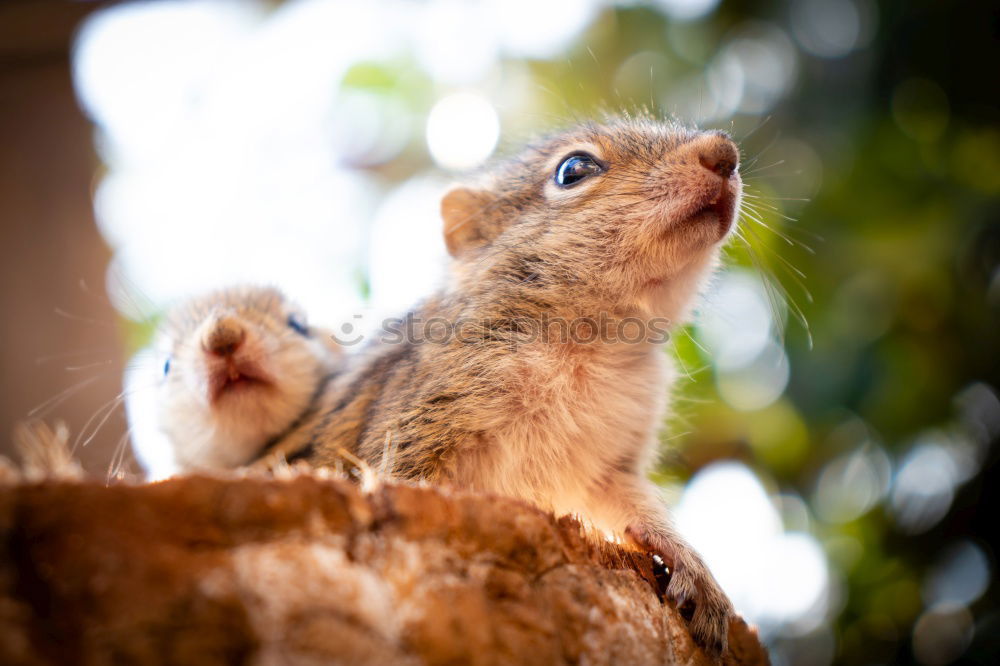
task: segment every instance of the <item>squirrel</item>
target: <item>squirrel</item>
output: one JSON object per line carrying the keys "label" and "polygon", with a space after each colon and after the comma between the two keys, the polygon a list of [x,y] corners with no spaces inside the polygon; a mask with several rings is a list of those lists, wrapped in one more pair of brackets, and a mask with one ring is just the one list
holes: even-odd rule
{"label": "squirrel", "polygon": [[657,431],[663,422],[673,370],[662,347],[664,330],[683,323],[718,263],[720,251],[734,227],[741,196],[738,146],[722,131],[697,131],[647,118],[615,118],[551,135],[445,193],[441,203],[445,241],[453,262],[445,286],[410,312],[398,327],[356,355],[320,398],[316,409],[271,454],[321,467],[336,464],[345,454],[398,478],[445,484],[522,498],[559,514],[574,513],[662,558],[670,573],[666,594],[687,619],[693,636],[710,654],[724,652],[732,605],[702,560],[673,527],[666,506],[645,474],[657,450]]}
{"label": "squirrel", "polygon": [[160,363],[137,363],[132,375],[126,375],[126,405],[136,456],[152,478],[161,478],[177,472],[235,468],[253,460],[301,421],[307,418],[343,362],[342,350],[327,331],[309,327],[304,312],[276,288],[239,285],[192,298],[171,308],[158,328],[152,354]]}

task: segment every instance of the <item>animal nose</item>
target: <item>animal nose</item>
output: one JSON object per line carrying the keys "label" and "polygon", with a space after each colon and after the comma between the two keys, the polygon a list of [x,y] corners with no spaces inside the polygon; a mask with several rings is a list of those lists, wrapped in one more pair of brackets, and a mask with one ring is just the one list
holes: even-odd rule
{"label": "animal nose", "polygon": [[734,142],[722,135],[712,135],[703,142],[698,154],[700,163],[703,167],[725,179],[729,178],[737,168],[739,161],[739,154],[738,149]]}
{"label": "animal nose", "polygon": [[202,346],[207,352],[224,357],[232,356],[244,341],[246,334],[244,327],[236,318],[229,316],[224,316],[216,319],[203,335]]}

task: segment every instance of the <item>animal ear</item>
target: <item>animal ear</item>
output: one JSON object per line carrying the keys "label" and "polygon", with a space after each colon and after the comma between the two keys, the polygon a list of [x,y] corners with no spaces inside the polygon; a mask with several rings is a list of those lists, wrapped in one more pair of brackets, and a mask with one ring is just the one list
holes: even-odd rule
{"label": "animal ear", "polygon": [[487,243],[489,239],[489,231],[488,210],[493,196],[484,191],[460,186],[455,186],[445,193],[441,203],[441,213],[444,223],[444,237],[449,253],[456,258],[471,250]]}

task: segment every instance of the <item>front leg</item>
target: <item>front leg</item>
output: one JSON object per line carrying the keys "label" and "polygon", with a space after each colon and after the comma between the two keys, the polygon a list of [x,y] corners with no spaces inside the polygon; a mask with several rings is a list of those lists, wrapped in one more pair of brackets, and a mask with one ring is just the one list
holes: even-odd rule
{"label": "front leg", "polygon": [[719,657],[726,648],[729,621],[734,614],[732,605],[700,556],[675,530],[657,488],[650,482],[632,473],[618,472],[597,488],[591,498],[591,513],[597,522],[619,534],[623,534],[638,547],[660,556],[668,569],[669,577],[665,593],[689,624],[690,631],[696,642],[712,655]]}

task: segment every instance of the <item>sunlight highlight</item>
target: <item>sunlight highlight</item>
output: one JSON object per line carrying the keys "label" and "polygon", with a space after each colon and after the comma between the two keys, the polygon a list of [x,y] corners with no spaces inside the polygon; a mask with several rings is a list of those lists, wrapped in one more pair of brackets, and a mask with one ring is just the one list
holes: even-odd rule
{"label": "sunlight highlight", "polygon": [[445,97],[435,104],[427,119],[427,143],[432,157],[439,166],[449,170],[466,170],[481,164],[491,155],[499,139],[500,127],[497,114],[490,102],[482,96],[472,92],[458,92]]}
{"label": "sunlight highlight", "polygon": [[812,630],[824,620],[828,607],[829,572],[823,550],[813,536],[802,532],[785,532],[777,509],[758,479],[745,465],[733,462],[713,464],[700,470],[687,484],[676,512],[678,527],[704,557],[739,612],[744,613],[749,621],[759,624],[764,634],[799,633]]}

